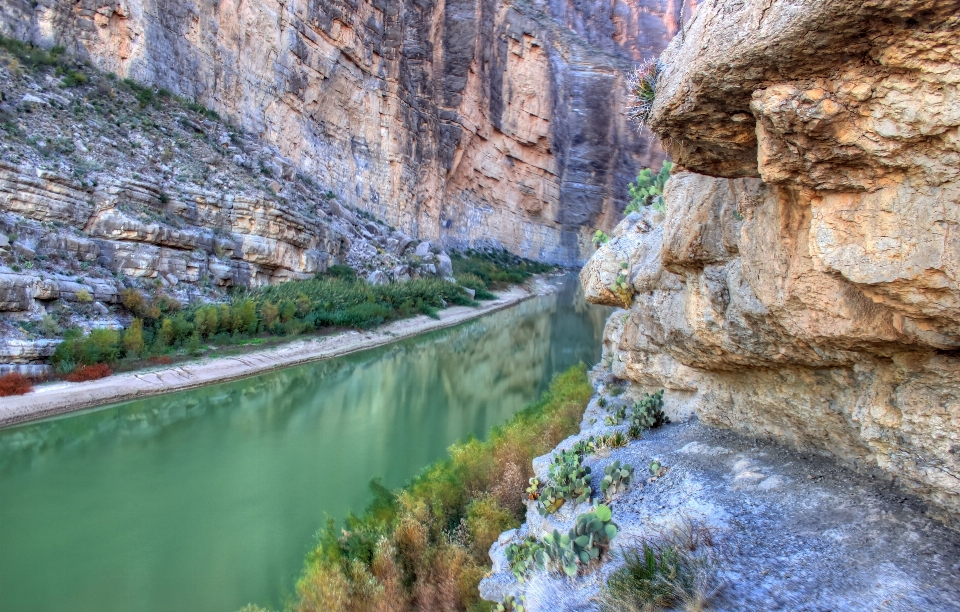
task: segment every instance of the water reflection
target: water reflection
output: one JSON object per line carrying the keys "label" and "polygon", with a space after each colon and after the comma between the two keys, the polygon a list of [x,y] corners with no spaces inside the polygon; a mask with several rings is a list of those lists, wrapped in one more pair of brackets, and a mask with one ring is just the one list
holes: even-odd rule
{"label": "water reflection", "polygon": [[470,434],[482,436],[542,392],[552,374],[580,361],[597,361],[606,310],[586,305],[574,277],[564,280],[561,291],[461,326],[359,354],[285,370],[245,380],[109,407],[0,432],[0,610],[147,611],[191,610],[232,611],[251,601],[278,606],[283,592],[289,592],[312,536],[326,514],[339,517],[366,504],[368,479],[378,475],[395,488],[443,453],[449,444]]}

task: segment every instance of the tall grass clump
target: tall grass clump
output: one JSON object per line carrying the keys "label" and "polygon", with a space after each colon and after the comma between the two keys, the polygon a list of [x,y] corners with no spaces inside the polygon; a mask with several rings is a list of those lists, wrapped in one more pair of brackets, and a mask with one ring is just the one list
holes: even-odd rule
{"label": "tall grass clump", "polygon": [[298,582],[294,609],[300,612],[340,611],[351,612],[440,612],[489,610],[489,604],[479,600],[478,583],[489,570],[488,549],[502,531],[519,526],[524,516],[523,493],[532,474],[532,459],[547,452],[576,430],[592,391],[582,364],[556,376],[541,400],[516,414],[508,423],[494,429],[487,441],[473,439],[449,448],[449,457],[430,466],[400,491],[389,492],[376,482],[371,484],[375,499],[360,516],[351,515],[339,530],[332,520],[320,532],[317,545],[307,558],[306,566]]}
{"label": "tall grass clump", "polygon": [[685,521],[656,541],[642,541],[639,546],[625,549],[621,554],[625,563],[623,567],[611,575],[600,599],[602,612],[658,612],[664,610],[681,610],[685,612],[702,612],[709,609],[709,602],[723,586],[717,571],[722,557],[709,529],[695,522]]}

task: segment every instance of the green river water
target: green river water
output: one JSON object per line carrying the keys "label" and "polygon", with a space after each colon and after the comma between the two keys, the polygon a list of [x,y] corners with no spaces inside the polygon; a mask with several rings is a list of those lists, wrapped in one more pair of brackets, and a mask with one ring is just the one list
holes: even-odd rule
{"label": "green river water", "polygon": [[367,484],[375,476],[394,489],[445,453],[447,446],[472,434],[481,437],[543,392],[553,374],[581,361],[593,363],[599,360],[602,330],[608,309],[587,305],[574,275],[556,279],[560,291],[462,325],[365,352],[220,385],[116,405],[0,431],[0,612],[233,612],[249,602],[279,608],[292,591],[305,556],[326,516],[341,519],[349,510],[360,511],[369,500]]}

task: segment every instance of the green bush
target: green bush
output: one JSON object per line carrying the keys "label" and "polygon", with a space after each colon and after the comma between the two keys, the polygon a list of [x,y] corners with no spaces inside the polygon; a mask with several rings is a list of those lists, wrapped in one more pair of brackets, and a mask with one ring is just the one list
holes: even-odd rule
{"label": "green bush", "polygon": [[463,275],[473,275],[482,280],[487,289],[496,289],[506,285],[522,283],[535,274],[540,274],[557,270],[556,266],[537,262],[516,256],[504,250],[477,251],[468,249],[465,253],[452,253],[451,258],[455,277]]}
{"label": "green bush", "polygon": [[496,295],[490,292],[486,283],[483,279],[476,275],[471,273],[465,273],[461,274],[455,274],[455,280],[462,286],[475,291],[475,299],[480,300],[489,300],[496,299]]}
{"label": "green bush", "polygon": [[120,333],[112,329],[95,329],[85,336],[78,327],[67,331],[63,342],[57,347],[51,360],[56,370],[61,373],[69,373],[76,365],[112,364],[118,362],[122,354]]}
{"label": "green bush", "polygon": [[130,325],[125,331],[123,337],[123,345],[126,356],[131,357],[141,357],[145,348],[145,342],[143,336],[143,323],[141,319],[135,318]]}
{"label": "green bush", "polygon": [[334,278],[338,278],[344,280],[352,280],[357,278],[355,270],[350,266],[339,264],[330,266],[326,271],[324,275]]}
{"label": "green bush", "polygon": [[0,36],[0,48],[4,49],[19,60],[23,64],[33,69],[44,67],[58,65],[65,51],[64,47],[60,46],[56,46],[48,51],[40,47],[11,38]]}

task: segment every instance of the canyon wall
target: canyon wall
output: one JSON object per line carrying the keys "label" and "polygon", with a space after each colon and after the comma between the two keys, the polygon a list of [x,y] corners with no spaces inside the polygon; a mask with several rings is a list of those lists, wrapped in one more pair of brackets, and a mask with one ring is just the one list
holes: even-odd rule
{"label": "canyon wall", "polygon": [[627,186],[642,165],[659,166],[663,152],[625,120],[625,75],[636,63],[663,50],[684,13],[678,0],[591,1],[549,0],[456,0],[248,2],[241,0],[13,0],[0,7],[0,28],[6,34],[48,46],[58,44],[105,70],[161,87],[213,108],[277,149],[301,171],[337,194],[339,201],[371,213],[417,238],[442,242],[446,247],[494,244],[528,257],[560,263],[577,263],[586,258],[593,229],[613,227],[626,202]]}
{"label": "canyon wall", "polygon": [[960,2],[807,0],[788,4],[751,0],[705,4],[663,55],[650,124],[678,166],[665,191],[666,215],[649,209],[626,217],[580,275],[591,301],[622,307],[607,323],[604,365],[640,390],[666,388],[668,406],[676,415],[696,413],[707,423],[786,440],[800,447],[830,453],[853,465],[890,476],[948,516],[960,517],[960,128]]}

